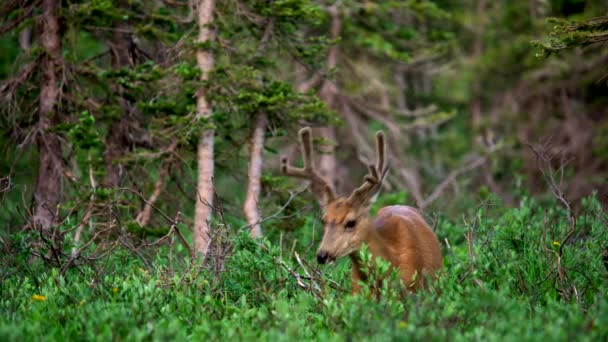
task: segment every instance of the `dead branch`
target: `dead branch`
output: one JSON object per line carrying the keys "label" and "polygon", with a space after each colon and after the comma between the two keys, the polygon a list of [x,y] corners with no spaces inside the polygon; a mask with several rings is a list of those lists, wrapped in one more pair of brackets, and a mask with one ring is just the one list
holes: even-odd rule
{"label": "dead branch", "polygon": [[570,279],[565,268],[563,266],[563,249],[573,235],[576,229],[576,218],[573,213],[570,203],[565,196],[561,188],[563,184],[565,168],[568,163],[564,153],[560,153],[560,160],[558,169],[556,170],[552,167],[552,162],[557,155],[549,153],[551,145],[551,140],[549,139],[542,145],[536,147],[529,143],[526,143],[536,157],[539,169],[551,192],[555,199],[565,208],[568,223],[570,227],[562,241],[557,252],[551,251],[556,254],[555,269],[558,276],[555,281],[560,287],[559,291],[568,301],[573,294],[580,304],[580,295],[574,284],[570,283]]}
{"label": "dead branch", "polygon": [[[307,190],[306,188],[305,188],[294,193],[292,193],[290,191],[290,195],[288,199],[276,212],[269,216],[259,220],[259,221],[255,222],[256,224],[260,224],[270,220],[277,219],[286,218],[281,216],[280,215],[298,195]],[[247,229],[251,229],[251,224],[248,224],[241,227],[239,227],[239,230]]]}
{"label": "dead branch", "polygon": [[485,156],[480,156],[475,159],[471,162],[466,163],[466,165],[452,171],[433,191],[424,201],[419,204],[420,209],[424,210],[425,209],[442,195],[446,188],[460,176],[479,167],[485,163],[488,157]]}
{"label": "dead branch", "polygon": [[[147,225],[151,217],[152,207],[148,204],[154,205],[159,198],[162,191],[165,180],[169,173],[169,166],[173,158],[169,157],[168,160],[161,164],[160,171],[158,176],[152,193],[149,198],[144,207],[136,217],[137,223],[142,227]],[[172,155],[178,145],[178,141],[176,138],[166,150],[165,152]]]}
{"label": "dead branch", "polygon": [[4,202],[9,191],[15,188],[15,185],[12,183],[10,175],[5,177],[0,177],[0,194],[2,194],[2,196],[0,199],[0,209],[4,203]]}
{"label": "dead branch", "polygon": [[[74,244],[76,245],[79,243],[82,232],[84,228],[89,222],[92,216],[95,200],[95,191],[97,187],[97,183],[94,177],[92,165],[90,164],[89,165],[88,171],[89,175],[89,179],[91,188],[91,194],[89,202],[82,221],[81,221],[76,230],[74,238]],[[72,257],[77,251],[75,245],[72,249]],[[88,158],[90,163],[91,163],[91,157],[89,153]]]}
{"label": "dead branch", "polygon": [[30,17],[32,13],[36,6],[38,6],[42,1],[43,0],[38,0],[26,8],[22,10],[22,14],[19,17],[0,26],[0,35],[2,35],[10,31],[18,26],[23,22]]}
{"label": "dead branch", "polygon": [[21,69],[21,71],[9,79],[2,82],[0,89],[0,98],[6,99],[12,97],[16,91],[16,89],[30,78],[33,73],[38,67],[43,57],[39,56],[37,58],[30,62]]}

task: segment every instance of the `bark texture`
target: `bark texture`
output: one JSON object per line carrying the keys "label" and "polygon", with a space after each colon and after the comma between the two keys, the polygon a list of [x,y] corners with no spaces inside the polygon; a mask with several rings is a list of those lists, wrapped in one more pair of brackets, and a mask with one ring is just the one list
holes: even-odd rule
{"label": "bark texture", "polygon": [[59,4],[59,0],[43,0],[42,5],[42,23],[41,44],[44,50],[44,55],[41,62],[40,79],[41,85],[39,103],[39,115],[37,143],[39,154],[39,166],[38,175],[34,197],[34,208],[32,222],[34,228],[49,231],[55,219],[58,205],[62,197],[63,187],[63,174],[64,168],[61,153],[61,142],[58,136],[50,131],[58,122],[58,116],[55,112],[60,96],[60,89],[58,85],[59,66],[61,43],[57,13]]}
{"label": "bark texture", "polygon": [[[477,17],[480,22],[476,27],[474,34],[474,39],[472,53],[473,60],[478,60],[483,53],[484,48],[483,41],[483,37],[485,24],[484,19],[485,18],[484,14],[486,6],[486,0],[478,0],[476,4],[476,9]],[[483,120],[482,115],[482,102],[479,94],[482,92],[480,81],[474,80],[472,86],[472,91],[473,97],[470,105],[470,109],[471,119],[470,117],[471,126],[474,132],[478,133]]]}
{"label": "bark texture", "polygon": [[[114,91],[118,96],[121,109],[122,110],[121,117],[110,124],[106,138],[104,157],[104,161],[106,168],[106,175],[105,182],[108,187],[118,187],[124,175],[124,166],[120,163],[120,159],[127,153],[129,145],[128,128],[128,121],[133,108],[132,103],[125,98],[123,86],[118,85],[114,85]],[[133,56],[133,45],[131,29],[128,23],[124,22],[118,22],[114,27],[112,39],[109,43],[111,51],[111,64],[114,69],[118,69],[128,66],[134,65]],[[120,5],[125,7],[125,3],[121,0]]]}
{"label": "bark texture", "polygon": [[[334,189],[339,189],[342,185],[336,184],[337,178],[337,169],[338,167],[335,154],[335,150],[336,146],[333,144],[337,141],[335,131],[333,127],[321,127],[313,130],[315,135],[327,139],[331,144],[320,147],[321,153],[319,159],[318,167],[322,177],[324,177]],[[318,96],[327,104],[329,108],[339,110],[337,102],[337,94],[338,90],[336,84],[331,80],[325,78]],[[334,5],[328,10],[331,17],[330,26],[330,38],[333,40],[339,38],[341,32],[342,24],[339,11]],[[329,50],[327,60],[327,66],[329,70],[336,68],[339,57],[339,45],[335,44]]]}
{"label": "bark texture", "polygon": [[261,217],[258,205],[261,188],[261,180],[263,165],[263,150],[265,133],[268,122],[267,114],[261,113],[257,118],[255,128],[251,140],[250,159],[248,173],[248,184],[246,198],[243,207],[244,214],[249,225],[252,237],[257,238],[262,237],[261,222]]}
{"label": "bark texture", "polygon": [[[210,221],[213,210],[214,187],[213,183],[214,169],[214,129],[208,127],[202,133],[197,146],[198,175],[197,188],[197,200],[195,206],[194,241],[195,250],[200,254],[206,255],[209,246],[210,238]],[[200,44],[206,43],[215,39],[215,33],[210,26],[213,21],[213,15],[215,4],[215,0],[201,0],[198,4],[198,13],[199,35],[197,41]],[[210,72],[214,65],[214,58],[210,50],[199,48],[196,56],[198,65],[201,71],[201,80],[206,81]],[[197,117],[203,120],[211,117],[211,106],[207,99],[206,89],[204,86],[198,89],[197,98]]]}

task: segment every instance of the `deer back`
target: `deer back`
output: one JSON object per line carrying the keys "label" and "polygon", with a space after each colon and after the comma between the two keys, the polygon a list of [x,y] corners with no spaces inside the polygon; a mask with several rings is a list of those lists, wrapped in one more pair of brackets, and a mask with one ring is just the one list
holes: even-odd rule
{"label": "deer back", "polygon": [[382,208],[372,223],[372,231],[367,242],[372,255],[381,257],[389,261],[394,267],[398,268],[406,285],[412,285],[413,291],[423,285],[425,276],[432,275],[442,267],[442,256],[439,243],[435,234],[418,212],[412,207],[395,205]]}

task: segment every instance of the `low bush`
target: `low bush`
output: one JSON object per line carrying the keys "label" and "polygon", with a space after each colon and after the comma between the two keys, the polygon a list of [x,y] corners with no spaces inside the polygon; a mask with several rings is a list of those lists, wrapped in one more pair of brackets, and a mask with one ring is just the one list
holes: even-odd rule
{"label": "low bush", "polygon": [[[444,248],[444,271],[429,290],[414,294],[404,294],[398,283],[388,281],[381,289],[379,298],[368,294],[350,295],[350,261],[342,260],[333,265],[320,267],[313,263],[314,246],[309,227],[303,227],[301,241],[278,239],[253,241],[245,234],[226,235],[226,255],[211,257],[201,265],[169,262],[169,246],[163,246],[136,259],[128,249],[117,250],[98,261],[78,264],[66,270],[37,262],[24,242],[35,237],[16,233],[9,240],[14,253],[2,257],[3,269],[0,290],[0,340],[177,340],[194,339],[251,340],[405,340],[580,340],[599,341],[608,339],[608,270],[602,255],[608,246],[607,216],[594,197],[583,201],[574,230],[561,207],[542,205],[525,198],[515,209],[481,205],[469,218],[459,221],[436,219],[435,228]],[[391,278],[391,273],[381,261],[370,273]],[[306,225],[314,225],[315,219],[308,216]],[[173,259],[187,254],[176,253]]]}

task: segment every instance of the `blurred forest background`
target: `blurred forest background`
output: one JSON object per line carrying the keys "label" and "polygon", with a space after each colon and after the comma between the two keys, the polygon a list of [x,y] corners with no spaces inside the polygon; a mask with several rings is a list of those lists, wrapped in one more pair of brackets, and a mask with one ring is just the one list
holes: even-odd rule
{"label": "blurred forest background", "polygon": [[[57,339],[129,336],[137,339],[200,336],[333,338],[383,336],[444,337],[461,333],[466,337],[535,336],[568,337],[577,330],[587,332],[590,339],[607,335],[608,305],[605,298],[608,251],[605,209],[608,199],[608,2],[601,0],[440,1],[196,0],[5,0],[0,6],[0,190],[1,296],[13,298],[1,303],[0,335],[12,339],[49,334]],[[323,270],[311,263],[320,232],[319,207],[305,185],[279,174],[281,155],[298,162],[297,129],[312,126],[322,174],[344,195],[359,184],[373,155],[373,133],[379,129],[387,133],[392,164],[378,205],[407,204],[420,209],[441,240],[449,276],[440,284],[445,302],[416,297],[405,310],[398,300],[371,303],[332,289],[348,286],[348,262]],[[485,317],[468,320],[460,317],[501,305],[505,322],[477,331]],[[98,327],[78,316],[79,310],[101,316]],[[45,330],[43,322],[58,316],[68,325]],[[514,331],[502,326],[529,319],[530,315],[539,318]],[[543,330],[543,322],[559,319],[561,328]],[[384,314],[387,318],[374,331],[372,323]],[[174,303],[168,310],[158,306],[162,300]],[[41,325],[20,325],[27,318]],[[423,306],[428,314],[411,314]],[[175,319],[162,322],[163,312]],[[290,308],[300,314],[289,318]]]}

